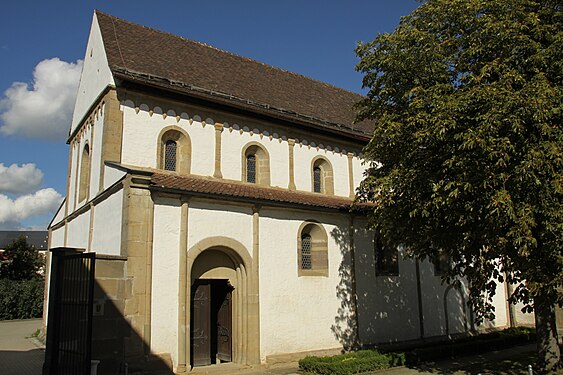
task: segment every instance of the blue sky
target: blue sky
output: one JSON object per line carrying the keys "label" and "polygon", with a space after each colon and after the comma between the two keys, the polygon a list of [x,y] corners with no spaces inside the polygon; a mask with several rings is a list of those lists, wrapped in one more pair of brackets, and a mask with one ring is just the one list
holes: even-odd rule
{"label": "blue sky", "polygon": [[208,0],[204,1],[178,0],[172,1],[122,0],[118,1],[70,0],[20,0],[3,3],[0,21],[0,229],[45,229],[66,192],[66,178],[68,163],[68,147],[66,143],[74,95],[86,46],[93,10],[97,9],[130,21],[209,44],[216,47],[353,91],[361,92],[361,75],[353,71],[357,60],[353,49],[359,41],[371,41],[379,33],[392,31],[398,24],[401,16],[408,14],[420,4],[415,0],[299,0],[268,1],[248,0],[231,1]]}

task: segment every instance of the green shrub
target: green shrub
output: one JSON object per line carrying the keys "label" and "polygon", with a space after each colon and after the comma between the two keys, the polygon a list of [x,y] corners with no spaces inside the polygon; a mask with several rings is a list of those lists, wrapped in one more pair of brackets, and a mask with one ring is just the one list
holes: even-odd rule
{"label": "green shrub", "polygon": [[360,350],[360,351],[348,353],[340,355],[324,357],[319,357],[309,356],[299,361],[299,365],[302,370],[318,374],[325,375],[331,374],[338,375],[348,375],[388,368],[403,365],[405,361],[405,357],[403,353],[393,353],[383,354],[373,350]]}
{"label": "green shrub", "polygon": [[43,307],[44,283],[43,279],[37,278],[37,279],[14,281],[16,280],[0,279],[0,320],[38,318],[42,316]]}
{"label": "green shrub", "polygon": [[375,350],[363,350],[334,356],[324,357],[309,356],[299,361],[300,368],[307,372],[323,375],[333,374],[338,375],[348,375],[400,366],[405,364],[415,364],[419,362],[470,354],[493,350],[530,342],[536,339],[534,328],[517,327],[478,335],[461,337],[447,341],[428,343],[424,344],[405,353],[395,352],[381,353]]}

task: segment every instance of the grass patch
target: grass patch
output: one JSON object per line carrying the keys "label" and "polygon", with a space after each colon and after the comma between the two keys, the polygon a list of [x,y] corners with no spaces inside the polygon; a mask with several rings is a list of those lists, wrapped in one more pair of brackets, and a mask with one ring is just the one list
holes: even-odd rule
{"label": "grass patch", "polygon": [[381,353],[376,350],[359,350],[361,351],[352,352],[334,356],[319,357],[309,356],[299,361],[299,366],[302,370],[316,374],[327,375],[331,374],[338,375],[348,375],[371,371],[404,365],[406,356],[402,353]]}
{"label": "grass patch", "polygon": [[40,329],[37,329],[36,331],[29,336],[25,338],[38,338],[38,337],[40,333]]}

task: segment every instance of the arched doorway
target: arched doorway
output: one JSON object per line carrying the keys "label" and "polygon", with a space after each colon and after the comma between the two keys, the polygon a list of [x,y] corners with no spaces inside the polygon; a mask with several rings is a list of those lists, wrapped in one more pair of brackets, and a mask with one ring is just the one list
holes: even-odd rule
{"label": "arched doorway", "polygon": [[192,268],[191,277],[192,283],[191,288],[190,339],[190,354],[192,366],[201,366],[225,362],[231,362],[233,358],[233,292],[238,289],[240,283],[237,279],[236,266],[226,253],[218,249],[209,249],[198,256]]}
{"label": "arched doorway", "polygon": [[188,267],[187,294],[188,298],[186,309],[189,314],[189,325],[186,330],[186,349],[187,365],[200,366],[225,362],[232,362],[244,364],[252,364],[259,363],[259,313],[257,293],[257,276],[252,272],[253,266],[252,259],[244,246],[237,241],[224,237],[214,237],[201,241],[188,250]]}

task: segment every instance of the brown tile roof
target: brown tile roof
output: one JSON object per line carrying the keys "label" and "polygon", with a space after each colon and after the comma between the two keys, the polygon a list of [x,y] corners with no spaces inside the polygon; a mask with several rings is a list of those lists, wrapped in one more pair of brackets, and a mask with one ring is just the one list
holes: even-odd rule
{"label": "brown tile roof", "polygon": [[299,120],[303,123],[335,131],[351,134],[360,139],[366,139],[371,132],[372,126],[367,120],[354,125],[355,112],[353,106],[362,96],[301,75],[289,72],[194,41],[125,21],[96,10],[110,68],[117,77],[144,84],[149,84],[208,100],[292,121]]}
{"label": "brown tile roof", "polygon": [[171,173],[154,172],[151,177],[151,186],[154,188],[161,188],[182,191],[199,195],[228,198],[232,200],[253,201],[258,203],[288,206],[290,205],[298,207],[309,208],[318,208],[344,210],[349,211],[354,200],[349,198],[323,195],[319,194],[288,190],[279,188],[265,187],[234,181],[225,180],[189,175],[185,176],[181,176]]}

